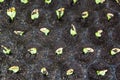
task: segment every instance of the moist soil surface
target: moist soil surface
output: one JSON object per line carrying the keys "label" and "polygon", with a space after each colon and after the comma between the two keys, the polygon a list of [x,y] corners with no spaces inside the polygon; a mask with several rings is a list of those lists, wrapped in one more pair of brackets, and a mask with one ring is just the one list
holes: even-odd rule
{"label": "moist soil surface", "polygon": [[[20,0],[4,0],[4,2],[0,4],[0,45],[3,45],[11,49],[11,54],[7,55],[3,53],[3,49],[4,48],[0,47],[0,80],[120,80],[120,54],[113,55],[115,56],[110,55],[110,50],[114,48],[120,48],[120,5],[114,0],[106,0],[104,3],[96,5],[95,0],[78,0],[76,4],[73,4],[72,0],[52,0],[51,4],[47,4],[42,0],[31,0],[26,4],[21,3]],[[14,21],[10,19],[6,12],[9,7],[15,7],[17,12],[16,17],[15,15]],[[65,8],[65,12],[63,17],[59,19],[57,17],[55,11],[61,7]],[[39,19],[31,20],[31,13],[34,9],[38,9],[40,14]],[[72,36],[70,35],[71,23],[75,26],[78,35]],[[86,54],[83,53],[82,49],[86,47],[94,48],[94,52]],[[99,76],[96,74],[96,70],[102,70],[107,69],[108,70],[105,76]],[[20,68],[19,72],[15,73],[7,69],[12,66],[19,66]],[[48,28],[51,32],[45,37],[44,33],[40,32],[40,28],[44,28],[42,27]],[[34,55],[30,54],[27,50],[33,47],[37,48],[37,53]],[[89,11],[89,16],[85,19],[82,18],[82,11]],[[100,38],[95,37],[95,33],[99,30],[104,30]],[[40,72],[42,67],[46,67],[47,71],[48,71],[48,75],[44,75]],[[59,48],[62,47],[63,51],[62,55],[58,55],[54,52]],[[107,13],[111,13],[115,15],[108,22],[106,15]],[[66,76],[66,71],[70,69],[75,69],[72,75]],[[14,32],[15,31],[24,31],[23,36],[16,35]]]}

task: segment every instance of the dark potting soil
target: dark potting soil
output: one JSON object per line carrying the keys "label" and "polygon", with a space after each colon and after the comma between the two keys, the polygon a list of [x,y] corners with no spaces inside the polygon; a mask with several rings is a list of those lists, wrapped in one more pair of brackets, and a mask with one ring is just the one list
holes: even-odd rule
{"label": "dark potting soil", "polygon": [[[0,49],[0,80],[120,80],[120,55],[119,53],[113,56],[110,55],[110,50],[116,47],[120,49],[120,5],[114,0],[107,0],[102,4],[96,4],[94,0],[80,0],[75,4],[72,3],[72,0],[52,0],[52,4],[45,4],[44,0],[29,0],[29,4],[24,4],[19,1],[21,0],[6,0],[2,3],[0,3],[0,45],[3,45],[11,49],[11,55],[4,55],[2,46]],[[16,16],[13,21],[7,16],[6,12],[9,7],[15,7],[17,12]],[[65,8],[65,12],[63,17],[58,21],[55,11],[61,7]],[[39,9],[40,14],[39,18],[35,20],[31,20],[31,13],[35,9]],[[8,70],[8,67],[16,65],[20,67],[19,73],[14,73]],[[90,47],[94,49],[94,53],[84,54],[82,50],[85,47]],[[74,24],[77,32],[77,36],[71,36],[70,34],[71,24]],[[39,30],[43,27],[45,27],[51,30],[47,37]],[[96,70],[103,70],[106,69],[109,71],[103,76],[99,76],[96,74]],[[37,48],[37,54],[33,55],[26,51],[32,47]],[[59,47],[63,47],[63,55],[56,55],[55,50],[59,48]],[[82,11],[88,11],[89,15],[87,19],[82,19]],[[40,71],[42,67],[46,67],[48,74],[47,76],[42,74]],[[24,31],[23,36],[19,36],[13,33],[15,30]],[[96,37],[95,34],[98,30],[103,30],[102,36],[99,38]],[[66,71],[71,68],[74,69],[74,73],[69,76],[66,75]],[[108,21],[106,15],[108,13],[113,13],[114,15],[111,20]]]}

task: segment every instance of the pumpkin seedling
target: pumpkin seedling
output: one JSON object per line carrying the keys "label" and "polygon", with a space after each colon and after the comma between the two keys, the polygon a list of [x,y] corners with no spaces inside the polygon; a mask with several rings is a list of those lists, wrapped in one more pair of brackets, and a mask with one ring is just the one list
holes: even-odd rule
{"label": "pumpkin seedling", "polygon": [[16,15],[16,11],[15,7],[10,7],[12,8],[7,9],[7,14],[11,19],[12,21]]}
{"label": "pumpkin seedling", "polygon": [[34,20],[39,18],[39,10],[38,9],[34,9],[31,14],[31,19]]}
{"label": "pumpkin seedling", "polygon": [[100,38],[102,35],[103,30],[97,30],[99,31],[95,32],[95,36],[98,38]]}
{"label": "pumpkin seedling", "polygon": [[41,28],[40,31],[42,32],[47,36],[50,31],[49,29],[45,28]]}
{"label": "pumpkin seedling", "polygon": [[69,76],[73,74],[74,73],[74,69],[70,69],[66,71],[66,75]]}
{"label": "pumpkin seedling", "polygon": [[113,48],[110,52],[111,55],[117,55],[115,54],[120,53],[120,48]]}
{"label": "pumpkin seedling", "polygon": [[4,0],[0,0],[0,3],[4,2]]}
{"label": "pumpkin seedling", "polygon": [[105,2],[105,0],[95,0],[96,5],[97,4],[101,4]]}
{"label": "pumpkin seedling", "polygon": [[35,54],[37,53],[37,49],[35,48],[32,48],[28,49],[29,52],[34,55]]}
{"label": "pumpkin seedling", "polygon": [[42,68],[41,69],[41,73],[45,75],[48,75],[48,72],[46,68],[44,67]]}
{"label": "pumpkin seedling", "polygon": [[8,48],[3,45],[0,46],[3,48],[3,53],[9,55],[11,53],[11,49]]}
{"label": "pumpkin seedling", "polygon": [[24,32],[25,31],[15,31],[13,32],[17,35],[23,36]]}
{"label": "pumpkin seedling", "polygon": [[21,2],[22,3],[26,4],[30,1],[26,0],[20,0]]}
{"label": "pumpkin seedling", "polygon": [[61,47],[59,48],[54,52],[58,55],[61,55],[63,52],[63,48]]}
{"label": "pumpkin seedling", "polygon": [[77,34],[75,26],[72,24],[71,26],[73,27],[70,29],[70,33],[73,37],[74,36]]}
{"label": "pumpkin seedling", "polygon": [[60,8],[56,10],[56,14],[59,20],[62,16],[63,17],[65,9],[66,8]]}
{"label": "pumpkin seedling", "polygon": [[11,66],[8,70],[12,71],[13,73],[17,73],[19,70],[19,66]]}
{"label": "pumpkin seedling", "polygon": [[50,4],[52,1],[53,0],[45,0],[45,3]]}
{"label": "pumpkin seedling", "polygon": [[111,13],[107,13],[107,17],[108,21],[113,17],[114,17],[114,14]]}
{"label": "pumpkin seedling", "polygon": [[84,11],[83,13],[82,11],[82,18],[84,19],[88,18],[89,14],[88,11]]}
{"label": "pumpkin seedling", "polygon": [[73,0],[73,3],[76,4],[78,0]]}
{"label": "pumpkin seedling", "polygon": [[87,48],[83,48],[84,55],[85,54],[94,52],[94,49],[93,49],[89,47],[85,47]]}
{"label": "pumpkin seedling", "polygon": [[105,76],[105,75],[108,70],[97,70],[96,72],[98,76]]}

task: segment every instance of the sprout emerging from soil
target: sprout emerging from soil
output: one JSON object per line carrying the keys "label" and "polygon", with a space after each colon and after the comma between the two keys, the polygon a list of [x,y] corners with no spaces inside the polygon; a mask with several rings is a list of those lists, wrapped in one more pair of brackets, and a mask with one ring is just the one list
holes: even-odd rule
{"label": "sprout emerging from soil", "polygon": [[0,0],[0,3],[4,2],[4,0]]}
{"label": "sprout emerging from soil", "polygon": [[0,46],[3,48],[3,53],[9,55],[11,51],[12,50],[8,48],[3,45]]}
{"label": "sprout emerging from soil", "polygon": [[120,0],[116,0],[116,1],[120,6]]}
{"label": "sprout emerging from soil", "polygon": [[50,4],[52,1],[53,0],[45,0],[45,3]]}
{"label": "sprout emerging from soil", "polygon": [[95,34],[96,37],[99,38],[103,35],[101,35],[103,31],[104,30],[98,30]]}
{"label": "sprout emerging from soil", "polygon": [[70,33],[73,37],[74,36],[77,34],[75,26],[72,24],[71,26],[73,27],[70,29]]}
{"label": "sprout emerging from soil", "polygon": [[76,4],[78,0],[73,0],[73,3]]}
{"label": "sprout emerging from soil", "polygon": [[95,0],[96,5],[97,4],[101,4],[105,2],[105,0]]}
{"label": "sprout emerging from soil", "polygon": [[7,14],[11,19],[12,21],[16,15],[16,11],[15,7],[10,7],[12,8],[7,9]]}
{"label": "sprout emerging from soil", "polygon": [[97,70],[96,72],[98,76],[105,76],[105,75],[108,70]]}
{"label": "sprout emerging from soil", "polygon": [[120,53],[120,48],[113,48],[110,52],[111,55],[117,55],[115,54]]}
{"label": "sprout emerging from soil", "polygon": [[27,4],[29,1],[27,0],[21,0],[21,3]]}
{"label": "sprout emerging from soil", "polygon": [[65,8],[60,8],[56,10],[56,14],[59,20],[64,14]]}
{"label": "sprout emerging from soil", "polygon": [[23,36],[24,32],[25,31],[15,31],[13,32],[17,35]]}
{"label": "sprout emerging from soil", "polygon": [[82,18],[84,19],[88,18],[89,14],[88,11],[84,11],[83,13],[82,11]]}
{"label": "sprout emerging from soil", "polygon": [[34,20],[39,18],[39,10],[38,9],[34,9],[31,14],[31,19]]}
{"label": "sprout emerging from soil", "polygon": [[69,76],[73,74],[74,73],[74,69],[70,69],[66,71],[66,75]]}
{"label": "sprout emerging from soil", "polygon": [[83,50],[84,54],[90,53],[95,51],[93,50],[95,49],[93,49],[89,47],[85,48],[83,48]]}
{"label": "sprout emerging from soil", "polygon": [[19,70],[19,66],[12,66],[7,70],[14,71],[12,72],[17,73]]}
{"label": "sprout emerging from soil", "polygon": [[61,55],[63,52],[63,48],[61,47],[59,48],[54,52],[58,55]]}
{"label": "sprout emerging from soil", "polygon": [[50,30],[46,28],[41,28],[40,31],[42,32],[47,36],[49,34]]}
{"label": "sprout emerging from soil", "polygon": [[42,68],[41,69],[41,73],[45,75],[48,75],[48,72],[46,68],[44,67]]}
{"label": "sprout emerging from soil", "polygon": [[35,54],[37,53],[37,49],[35,48],[32,48],[28,49],[29,52],[34,55]]}
{"label": "sprout emerging from soil", "polygon": [[113,17],[114,17],[114,14],[111,13],[107,13],[107,17],[108,21]]}

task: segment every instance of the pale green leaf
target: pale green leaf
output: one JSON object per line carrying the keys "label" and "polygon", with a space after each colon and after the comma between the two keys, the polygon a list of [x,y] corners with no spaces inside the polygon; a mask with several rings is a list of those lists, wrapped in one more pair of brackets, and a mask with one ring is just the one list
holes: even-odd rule
{"label": "pale green leaf", "polygon": [[40,31],[42,32],[47,36],[50,31],[49,29],[45,28],[41,28]]}
{"label": "pale green leaf", "polygon": [[35,54],[37,53],[37,49],[35,48],[32,48],[28,49],[29,52],[34,55]]}
{"label": "pale green leaf", "polygon": [[12,21],[16,15],[16,11],[15,7],[10,7],[12,8],[7,9],[7,14],[11,19]]}
{"label": "pale green leaf", "polygon": [[45,3],[50,4],[52,1],[53,0],[45,0]]}
{"label": "pale green leaf", "polygon": [[31,19],[34,20],[39,18],[39,10],[38,9],[34,9],[31,14]]}
{"label": "pale green leaf", "polygon": [[19,66],[13,66],[11,67],[7,70],[14,71],[12,72],[17,73],[19,70]]}
{"label": "pale green leaf", "polygon": [[64,12],[65,8],[60,8],[56,10],[56,14],[59,20],[64,14]]}

